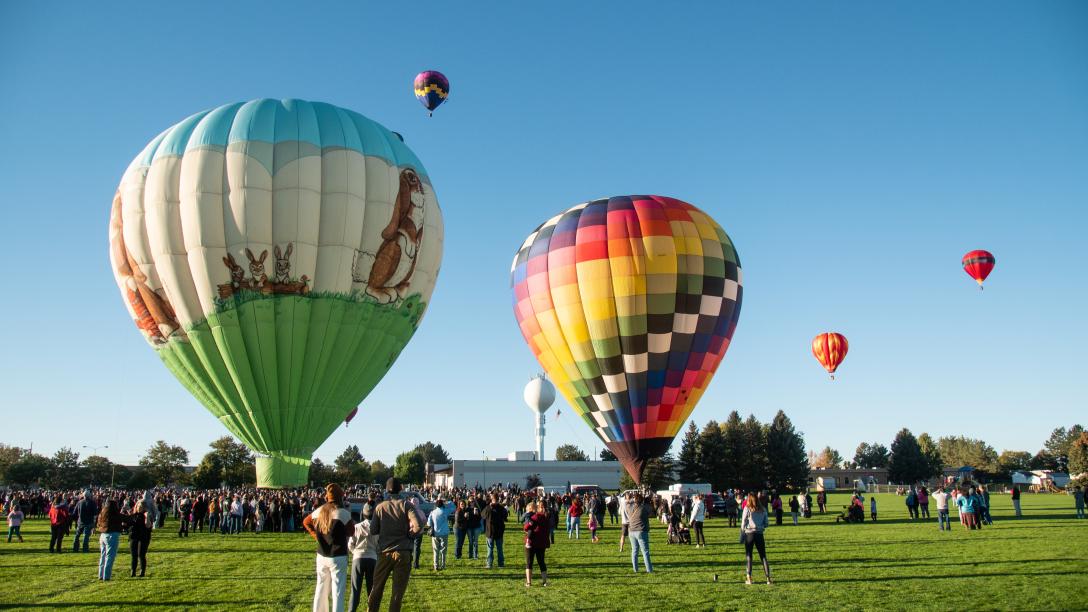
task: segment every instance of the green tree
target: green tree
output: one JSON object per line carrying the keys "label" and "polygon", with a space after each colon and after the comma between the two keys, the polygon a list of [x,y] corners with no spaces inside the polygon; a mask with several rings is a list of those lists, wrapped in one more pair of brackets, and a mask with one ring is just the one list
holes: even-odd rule
{"label": "green tree", "polygon": [[155,486],[155,482],[153,476],[145,469],[141,468],[131,475],[127,483],[127,487],[131,490],[144,490],[149,489]]}
{"label": "green tree", "polygon": [[970,466],[980,473],[992,475],[999,472],[997,453],[993,448],[980,439],[974,439],[962,436],[942,437],[938,439],[937,444],[941,458],[951,467]]}
{"label": "green tree", "polygon": [[761,489],[767,485],[767,464],[766,427],[753,415],[749,415],[742,425],[746,455],[737,457],[738,469],[740,473],[740,480],[743,487],[749,490]]}
{"label": "green tree", "polygon": [[883,468],[887,467],[889,456],[889,450],[882,444],[874,442],[873,444],[863,442],[857,447],[853,461],[859,467],[864,469]]}
{"label": "green tree", "polygon": [[531,490],[543,484],[539,474],[530,474],[525,477],[526,486],[524,487],[528,490]]}
{"label": "green tree", "polygon": [[326,465],[318,458],[313,458],[309,470],[308,478],[313,487],[322,487],[329,483],[336,481],[336,473],[334,469]]}
{"label": "green tree", "polygon": [[698,467],[689,479],[682,474],[681,479],[685,482],[709,482],[714,490],[721,490],[728,476],[728,467],[726,463],[728,458],[728,449],[725,442],[725,438],[718,422],[711,420],[703,428],[696,438],[694,464]]}
{"label": "green tree", "polygon": [[836,469],[843,463],[843,459],[841,455],[836,449],[827,446],[820,451],[811,454],[810,459],[812,467],[823,469]]}
{"label": "green tree", "polygon": [[599,454],[599,459],[602,461],[616,461],[618,460],[616,456],[612,451],[607,448],[603,448]]}
{"label": "green tree", "polygon": [[1033,456],[1030,462],[1029,466],[1031,470],[1058,470],[1058,460],[1044,449]]}
{"label": "green tree", "polygon": [[[648,460],[643,471],[642,482],[643,487],[652,490],[662,489],[675,480],[676,462],[670,452],[662,457]],[[621,490],[638,488],[633,479],[625,471],[621,474],[620,485]]]}
{"label": "green tree", "polygon": [[67,447],[61,447],[51,459],[45,482],[48,487],[54,489],[72,489],[85,485],[86,479],[81,467],[78,453]]}
{"label": "green tree", "polygon": [[589,459],[585,453],[574,444],[565,444],[557,447],[555,453],[555,457],[557,461],[588,461]]}
{"label": "green tree", "polygon": [[[342,481],[351,484],[370,484],[372,476],[370,466],[361,453],[357,445],[349,445],[334,462],[338,478]],[[419,453],[418,448],[412,452]]]}
{"label": "green tree", "polygon": [[92,455],[84,459],[81,466],[87,482],[93,486],[109,485],[113,476],[114,464],[107,458],[102,456]]}
{"label": "green tree", "polygon": [[440,444],[435,444],[428,440],[427,442],[417,445],[413,450],[421,454],[425,463],[429,463],[433,465],[438,464],[447,464],[452,463],[451,457],[443,448]]}
{"label": "green tree", "polygon": [[202,459],[193,472],[191,478],[193,486],[199,489],[210,489],[219,488],[223,482],[223,466],[218,455],[213,452],[209,452]]}
{"label": "green tree", "polygon": [[938,442],[935,442],[928,433],[924,432],[917,438],[919,447],[926,460],[929,471],[927,477],[939,476],[943,471],[946,464],[945,459],[941,453]]}
{"label": "green tree", "polygon": [[170,445],[159,439],[140,460],[139,464],[156,485],[162,486],[179,482],[184,478],[184,467],[188,460],[188,452],[180,446]]}
{"label": "green tree", "polygon": [[8,469],[22,458],[24,454],[23,449],[18,447],[0,444],[0,482],[6,482]]}
{"label": "green tree", "polygon": [[388,466],[378,459],[370,463],[372,477],[374,482],[384,485],[389,478],[393,476],[393,470]]}
{"label": "green tree", "polygon": [[699,439],[699,431],[694,421],[690,421],[681,444],[681,449],[677,458],[678,477],[683,482],[692,483],[702,481],[705,476],[698,461],[699,451],[698,447]]}
{"label": "green tree", "polygon": [[394,476],[405,484],[423,484],[425,475],[425,464],[423,455],[414,450],[402,453],[397,456],[393,470]]}
{"label": "green tree", "polygon": [[766,431],[768,478],[771,487],[781,492],[788,491],[802,491],[808,483],[809,466],[802,437],[797,433],[792,423],[782,410],[779,410]]}
{"label": "green tree", "polygon": [[907,484],[912,484],[927,478],[931,471],[931,466],[923,454],[916,438],[907,428],[903,428],[896,436],[891,445],[889,463],[889,480],[894,483]]}
{"label": "green tree", "polygon": [[1070,444],[1068,455],[1068,467],[1070,475],[1078,475],[1088,473],[1088,432],[1081,432],[1080,436]]}
{"label": "green tree", "polygon": [[243,444],[230,436],[222,436],[209,444],[211,452],[216,458],[222,470],[221,479],[229,486],[234,487],[256,483],[256,476],[255,458],[251,451]]}
{"label": "green tree", "polygon": [[1068,464],[1070,448],[1074,441],[1078,440],[1084,429],[1081,425],[1076,424],[1068,429],[1064,427],[1059,427],[1052,431],[1051,435],[1044,443],[1044,450],[1053,458],[1056,467],[1052,468],[1060,472],[1068,472],[1069,468]]}
{"label": "green tree", "polygon": [[5,477],[8,484],[23,486],[32,486],[45,480],[52,464],[48,458],[38,454],[27,452],[17,461],[8,467]]}
{"label": "green tree", "polygon": [[998,457],[998,465],[1000,473],[1003,477],[1009,477],[1012,472],[1017,471],[1026,471],[1031,469],[1031,464],[1032,456],[1029,452],[1004,450]]}
{"label": "green tree", "polygon": [[728,488],[743,487],[741,458],[749,456],[748,442],[743,423],[737,411],[731,411],[726,420],[719,425],[725,449],[722,456],[719,470],[720,486],[715,485],[715,490],[721,490]]}

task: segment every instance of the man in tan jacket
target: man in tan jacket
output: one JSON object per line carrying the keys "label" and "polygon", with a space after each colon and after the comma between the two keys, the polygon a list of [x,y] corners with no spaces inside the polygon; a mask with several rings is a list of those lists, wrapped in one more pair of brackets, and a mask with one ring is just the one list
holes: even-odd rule
{"label": "man in tan jacket", "polygon": [[399,612],[410,577],[413,547],[413,540],[422,530],[422,525],[417,515],[400,496],[401,484],[396,478],[390,478],[385,485],[390,498],[382,502],[375,509],[370,524],[370,534],[378,536],[378,562],[374,574],[374,582],[368,601],[368,611],[376,612],[380,609],[385,583],[392,573],[393,587],[389,608],[390,612]]}

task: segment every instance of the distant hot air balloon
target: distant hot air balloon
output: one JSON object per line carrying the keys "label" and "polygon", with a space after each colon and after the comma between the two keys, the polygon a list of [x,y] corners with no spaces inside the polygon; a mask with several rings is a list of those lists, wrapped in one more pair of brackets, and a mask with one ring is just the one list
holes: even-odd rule
{"label": "distant hot air balloon", "polygon": [[344,420],[345,425],[349,425],[352,420],[354,419],[358,412],[358,406],[357,406],[351,410],[351,411]]}
{"label": "distant hot air balloon", "polygon": [[579,204],[553,217],[530,234],[515,257],[512,270],[515,315],[526,342],[561,393],[639,484],[647,460],[662,456],[704,392],[728,348],[739,317],[742,295],[740,262],[732,242],[720,226],[705,213],[684,201],[658,196],[621,196]]}
{"label": "distant hot air balloon", "polygon": [[426,171],[412,152],[387,129],[355,112],[320,102],[263,99],[220,107],[191,116],[154,138],[125,171],[114,199],[110,222],[110,261],[125,304],[137,325],[169,370],[225,427],[257,453],[257,482],[262,488],[306,484],[311,455],[383,378],[417,328],[432,293],[441,258],[443,237],[441,213]]}
{"label": "distant hot air balloon", "polygon": [[441,72],[430,70],[419,73],[414,80],[414,92],[416,97],[424,107],[428,109],[429,115],[433,115],[433,111],[447,99],[450,90],[449,81]]}
{"label": "distant hot air balloon", "polygon": [[830,375],[833,381],[835,371],[845,358],[848,351],[848,342],[844,335],[832,332],[818,334],[812,341],[812,351],[815,357]]}
{"label": "distant hot air balloon", "polygon": [[975,279],[979,286],[979,290],[983,290],[983,283],[995,266],[996,260],[993,254],[984,250],[974,250],[964,255],[962,259],[962,264],[965,271],[968,275]]}

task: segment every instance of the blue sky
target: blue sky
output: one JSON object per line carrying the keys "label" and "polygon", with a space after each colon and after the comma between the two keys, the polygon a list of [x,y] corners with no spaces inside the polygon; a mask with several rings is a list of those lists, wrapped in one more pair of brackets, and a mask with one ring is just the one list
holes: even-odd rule
{"label": "blue sky", "polygon": [[[1087,401],[1084,249],[1088,212],[1088,3],[1058,2],[712,3],[686,6],[658,3],[490,3],[474,9],[458,3],[199,3],[1,3],[0,11],[0,172],[7,269],[0,333],[0,441],[50,453],[60,446],[110,445],[109,457],[129,463],[158,438],[187,446],[195,463],[223,428],[169,375],[128,319],[108,267],[107,224],[110,199],[126,165],[156,133],[198,110],[255,97],[301,97],[350,107],[403,134],[433,179],[446,222],[445,256],[430,311],[416,337],[348,429],[340,428],[317,453],[330,460],[350,442],[383,461],[428,438],[466,459],[533,447],[533,423],[520,389],[539,368],[520,336],[510,307],[509,264],[522,239],[544,219],[580,201],[610,195],[653,193],[681,198],[706,210],[732,235],[742,259],[745,285],[743,313],[727,359],[691,417],[700,424],[735,410],[767,420],[783,408],[814,449],[832,445],[848,458],[861,440],[889,443],[897,429],[983,438],[997,448],[1036,451],[1053,427],[1085,420]],[[420,69],[440,69],[451,79],[452,99],[429,119],[412,96],[411,80]],[[827,329],[847,334],[852,350],[833,384],[810,354],[809,340]],[[549,421],[548,453],[565,441],[598,451],[602,445],[565,405],[561,419]],[[982,293],[959,267],[961,254],[977,247],[993,251],[999,263]]]}

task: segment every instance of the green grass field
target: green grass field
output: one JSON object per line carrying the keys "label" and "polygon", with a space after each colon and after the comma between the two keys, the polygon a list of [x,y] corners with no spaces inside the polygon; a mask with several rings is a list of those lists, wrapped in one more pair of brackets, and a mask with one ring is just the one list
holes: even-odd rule
{"label": "green grass field", "polygon": [[[707,549],[666,544],[665,529],[655,521],[650,540],[655,574],[631,573],[629,553],[617,551],[618,529],[606,526],[599,545],[557,533],[557,544],[548,551],[550,586],[523,586],[524,553],[517,532],[506,539],[507,566],[487,571],[479,560],[453,560],[451,536],[450,568],[439,575],[431,571],[429,537],[425,545],[422,568],[412,574],[405,610],[598,610],[875,609],[1068,610],[1088,608],[1088,520],[1074,520],[1072,498],[1062,495],[1024,495],[1024,518],[1014,519],[1008,496],[993,495],[995,525],[969,533],[956,524],[953,532],[939,533],[935,520],[909,522],[901,496],[878,494],[880,521],[858,525],[835,524],[832,512],[802,521],[800,526],[771,526],[766,539],[776,584],[743,585],[743,548],[721,518],[707,522]],[[154,534],[149,554],[148,578],[128,578],[127,542],[123,539],[112,582],[101,583],[96,579],[97,553],[75,554],[49,555],[47,523],[37,520],[24,523],[25,544],[0,544],[0,608],[90,609],[301,610],[310,608],[313,590],[313,543],[304,533],[227,536],[196,534],[181,540],[169,527]],[[839,509],[847,498],[836,494],[829,507]]]}

